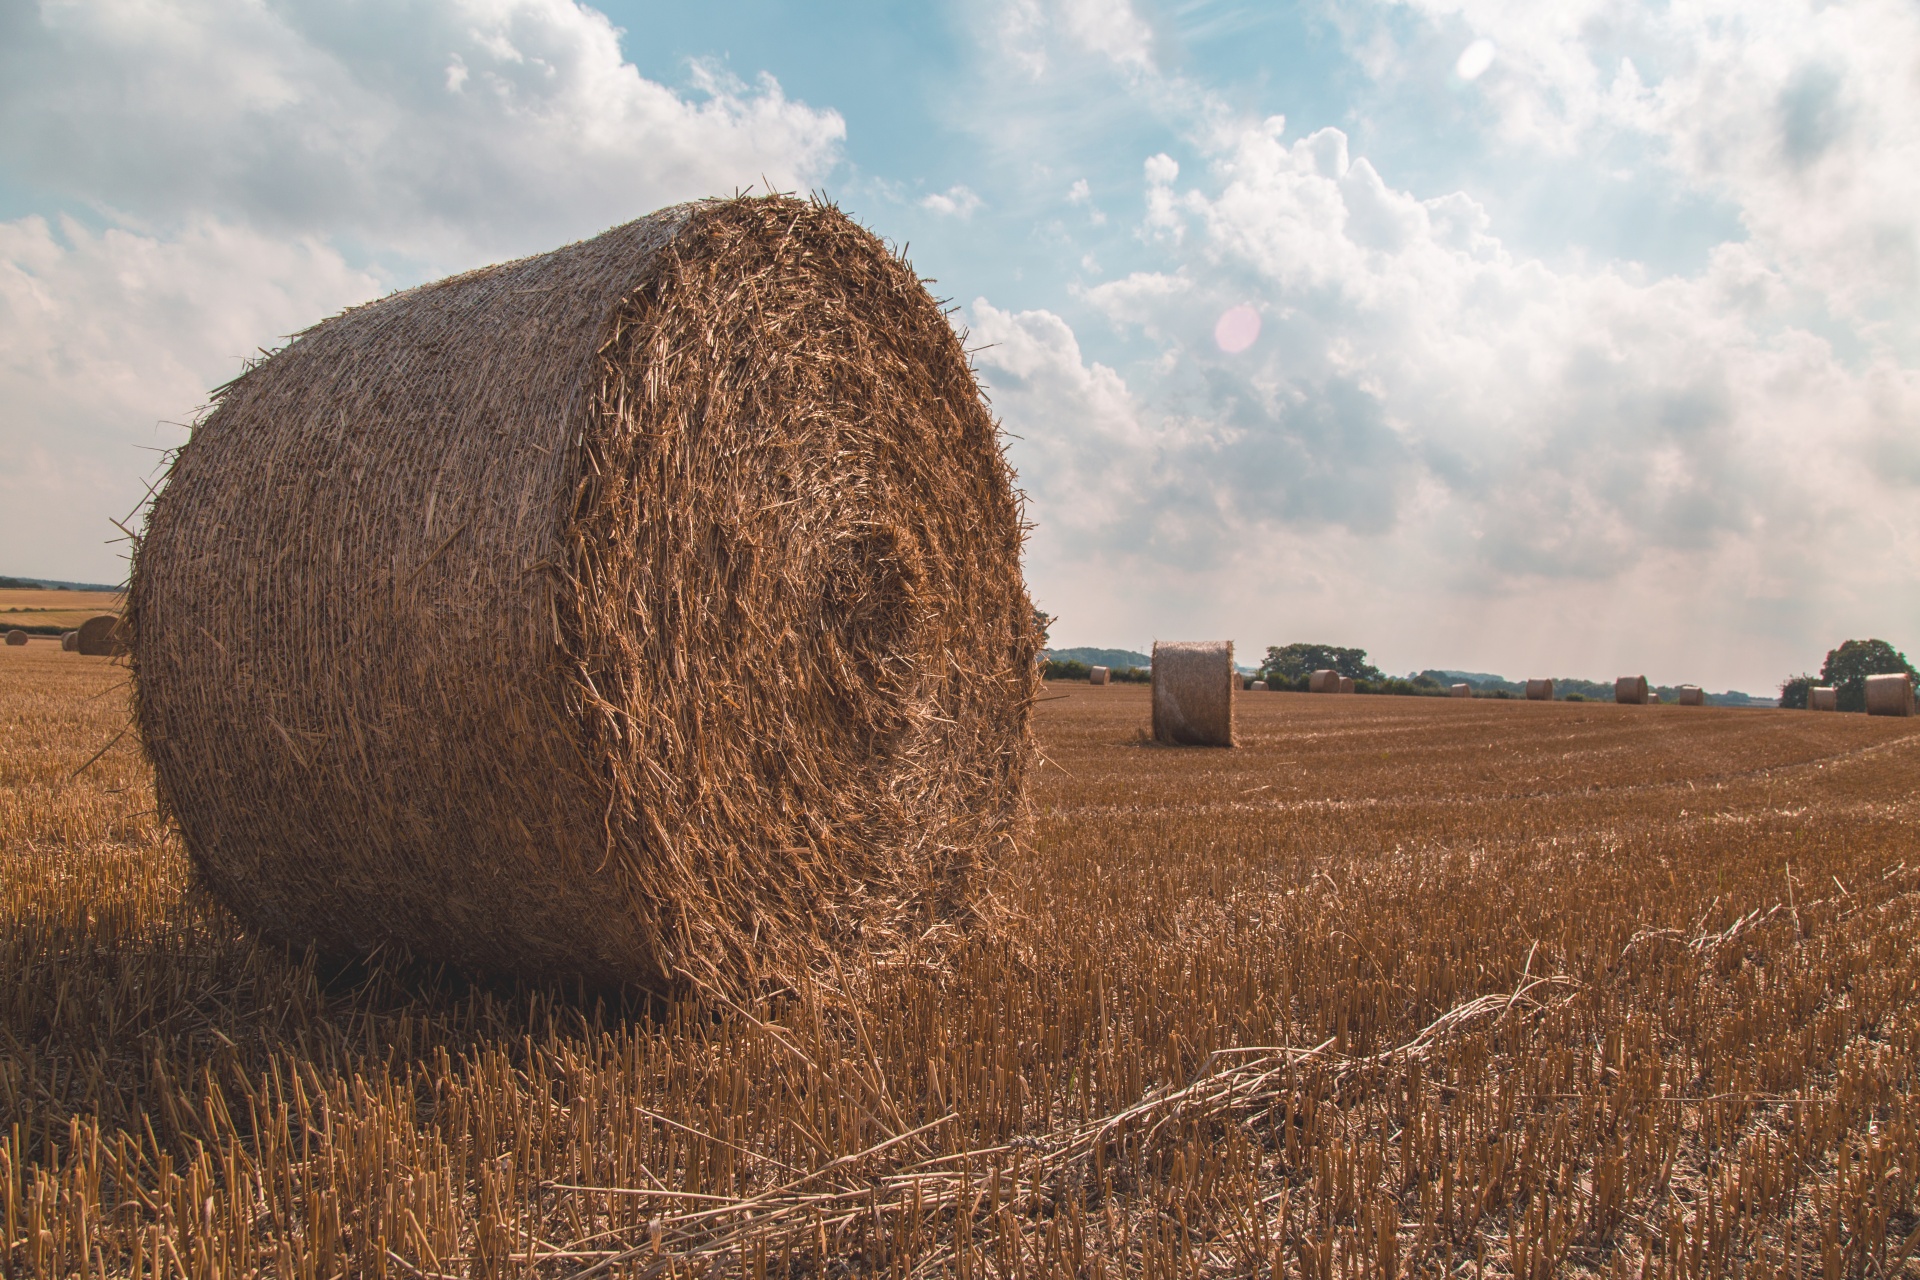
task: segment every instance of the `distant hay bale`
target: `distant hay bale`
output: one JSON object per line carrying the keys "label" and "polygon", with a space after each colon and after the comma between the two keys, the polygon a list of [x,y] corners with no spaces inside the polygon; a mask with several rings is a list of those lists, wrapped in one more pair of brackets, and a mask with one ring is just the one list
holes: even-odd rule
{"label": "distant hay bale", "polygon": [[1249,691],[1269,691],[1269,684],[1263,680],[1253,680],[1249,686]]}
{"label": "distant hay bale", "polygon": [[1336,671],[1324,669],[1312,672],[1309,678],[1309,693],[1339,693],[1340,676]]}
{"label": "distant hay bale", "polygon": [[1088,682],[1092,685],[1108,685],[1110,681],[1110,670],[1107,666],[1095,665],[1090,668]]}
{"label": "distant hay bale", "polygon": [[1645,705],[1649,702],[1649,687],[1645,676],[1623,676],[1616,679],[1615,686],[1615,702],[1620,704]]}
{"label": "distant hay bale", "polygon": [[1528,700],[1553,700],[1554,684],[1553,679],[1527,679],[1525,687],[1525,695]]}
{"label": "distant hay bale", "polygon": [[[130,599],[137,717],[162,797],[205,884],[257,933],[338,956],[383,948],[480,971],[740,991],[890,950],[965,908],[974,871],[1008,842],[1022,813],[1040,638],[1019,568],[1023,525],[1000,437],[955,330],[908,265],[831,206],[778,197],[683,204],[554,252],[405,291],[320,323],[228,386],[176,458],[136,555]],[[752,698],[734,696],[727,672],[759,671]]]}
{"label": "distant hay bale", "polygon": [[1338,687],[1338,692],[1344,694],[1350,694],[1355,692],[1355,681],[1351,678],[1343,676],[1339,678]]}
{"label": "distant hay bale", "polygon": [[1682,685],[1677,688],[1676,704],[1683,706],[1704,706],[1704,690],[1698,686],[1690,685]]}
{"label": "distant hay bale", "polygon": [[1813,686],[1808,690],[1808,709],[1816,711],[1837,711],[1837,688],[1832,686]]}
{"label": "distant hay bale", "polygon": [[1450,696],[1456,698],[1472,698],[1472,685],[1465,683],[1455,683],[1448,688]]}
{"label": "distant hay bale", "polygon": [[1166,745],[1235,746],[1232,684],[1237,679],[1232,666],[1232,642],[1228,641],[1202,641],[1198,642],[1156,642],[1151,660],[1153,738]]}
{"label": "distant hay bale", "polygon": [[77,630],[71,630],[61,634],[61,646],[63,651],[70,652],[77,652],[79,634]]}
{"label": "distant hay bale", "polygon": [[10,647],[26,646],[29,640],[28,633],[19,629],[13,629],[6,632],[5,644]]}
{"label": "distant hay bale", "polygon": [[1868,715],[1893,716],[1913,716],[1915,709],[1913,678],[1905,673],[1869,675],[1865,680],[1865,704]]}
{"label": "distant hay bale", "polygon": [[120,616],[112,614],[103,614],[87,619],[76,632],[76,651],[82,655],[97,656],[118,656],[128,652],[127,630]]}

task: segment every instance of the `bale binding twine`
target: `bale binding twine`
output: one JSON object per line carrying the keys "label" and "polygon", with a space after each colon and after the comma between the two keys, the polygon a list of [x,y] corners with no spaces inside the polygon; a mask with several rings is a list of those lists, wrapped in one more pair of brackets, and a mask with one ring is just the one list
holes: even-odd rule
{"label": "bale binding twine", "polygon": [[[1022,527],[1011,475],[959,338],[909,266],[831,206],[775,196],[677,206],[559,250],[416,288],[325,320],[224,388],[175,461],[136,552],[130,599],[136,713],[162,796],[206,885],[262,935],[338,955],[395,945],[416,958],[494,972],[745,990],[844,958],[886,953],[963,907],[972,873],[1012,836],[1022,813],[1040,639],[1020,572]],[[729,673],[755,672],[754,697],[738,697]]]}
{"label": "bale binding twine", "polygon": [[1869,675],[1865,679],[1865,709],[1869,715],[1894,716],[1912,716],[1916,710],[1912,676],[1903,673]]}
{"label": "bale binding twine", "polygon": [[1156,642],[1152,651],[1151,676],[1152,698],[1152,737],[1165,745],[1235,746],[1233,685],[1239,681],[1232,664],[1232,643],[1228,641],[1195,642]]}

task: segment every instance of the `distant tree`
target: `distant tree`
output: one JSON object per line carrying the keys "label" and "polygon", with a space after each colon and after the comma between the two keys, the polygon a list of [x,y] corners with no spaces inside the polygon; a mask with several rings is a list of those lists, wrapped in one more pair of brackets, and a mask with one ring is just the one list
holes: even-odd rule
{"label": "distant tree", "polygon": [[1316,670],[1329,669],[1354,680],[1382,681],[1386,678],[1378,669],[1366,662],[1366,650],[1319,644],[1294,643],[1279,647],[1269,647],[1266,658],[1255,678],[1270,680],[1276,677],[1289,682],[1302,680]]}
{"label": "distant tree", "polygon": [[1784,681],[1780,686],[1779,705],[1784,708],[1807,709],[1809,701],[1809,689],[1819,681],[1816,677],[1804,674]]}
{"label": "distant tree", "polygon": [[1905,655],[1883,640],[1849,640],[1828,653],[1820,674],[1822,683],[1834,686],[1837,691],[1837,704],[1841,711],[1865,711],[1864,679],[1869,675],[1906,673],[1910,676],[1918,674]]}
{"label": "distant tree", "polygon": [[1035,606],[1033,610],[1034,625],[1040,634],[1041,648],[1045,649],[1050,644],[1050,628],[1052,623],[1057,620],[1057,616],[1048,614]]}

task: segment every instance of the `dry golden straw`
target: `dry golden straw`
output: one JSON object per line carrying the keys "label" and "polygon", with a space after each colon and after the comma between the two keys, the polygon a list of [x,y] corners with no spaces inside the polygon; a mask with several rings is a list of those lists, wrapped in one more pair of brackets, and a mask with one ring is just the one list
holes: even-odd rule
{"label": "dry golden straw", "polygon": [[1816,686],[1809,689],[1808,709],[1816,711],[1837,711],[1837,688],[1832,686]]}
{"label": "dry golden straw", "polygon": [[1232,664],[1231,641],[1201,641],[1197,642],[1155,642],[1151,663],[1153,737],[1164,745],[1235,746],[1233,685],[1239,681]]}
{"label": "dry golden straw", "polygon": [[1649,686],[1644,676],[1623,676],[1616,679],[1615,686],[1615,702],[1621,704],[1644,705],[1649,702]]}
{"label": "dry golden straw", "polygon": [[1550,679],[1527,679],[1525,689],[1525,695],[1528,700],[1553,700],[1554,682]]}
{"label": "dry golden straw", "polygon": [[[207,886],[261,934],[343,955],[387,949],[483,970],[668,986],[685,977],[737,990],[915,937],[959,908],[970,873],[1008,836],[1021,811],[1039,638],[1019,568],[1022,528],[1010,471],[958,337],[911,268],[831,206],[775,196],[677,206],[557,251],[416,288],[325,321],[225,388],[174,464],[136,556],[130,599],[137,715],[161,793]],[[755,672],[754,697],[739,697],[727,675]]]}
{"label": "dry golden straw", "polygon": [[1088,682],[1092,685],[1108,685],[1110,681],[1110,671],[1107,666],[1095,665],[1090,668]]}
{"label": "dry golden straw", "polygon": [[1913,716],[1915,702],[1912,678],[1904,673],[1869,675],[1865,680],[1865,704],[1868,715],[1893,716]]}

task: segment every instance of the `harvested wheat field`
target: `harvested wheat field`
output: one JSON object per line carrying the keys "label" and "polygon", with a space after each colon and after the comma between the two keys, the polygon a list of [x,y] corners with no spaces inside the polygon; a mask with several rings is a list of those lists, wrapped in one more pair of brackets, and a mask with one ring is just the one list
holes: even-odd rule
{"label": "harvested wheat field", "polygon": [[744,1008],[715,997],[654,1006],[567,988],[479,986],[389,960],[340,970],[253,941],[190,880],[131,740],[122,666],[34,645],[0,652],[0,1194],[7,1275],[247,1276],[961,1275],[1920,1274],[1920,1110],[1911,1103],[1920,1038],[1920,849],[1914,848],[1920,725],[1907,718],[1511,701],[1274,695],[1243,700],[1233,752],[1150,745],[1144,686],[1052,688],[1039,706],[1034,828],[973,930],[937,929],[883,970],[850,971]]}
{"label": "harvested wheat field", "polygon": [[42,634],[77,628],[88,618],[104,613],[118,612],[123,603],[123,597],[118,593],[22,588],[0,588],[0,629],[15,627],[39,629]]}

